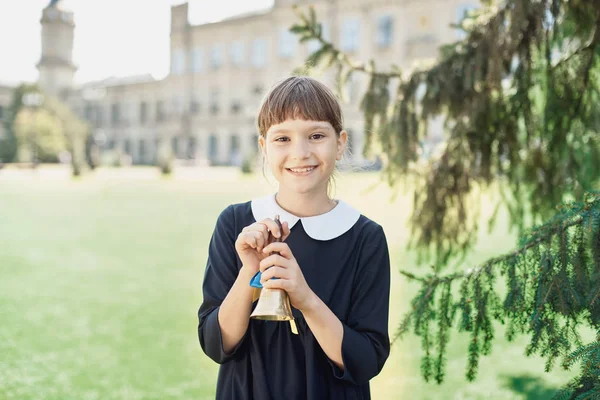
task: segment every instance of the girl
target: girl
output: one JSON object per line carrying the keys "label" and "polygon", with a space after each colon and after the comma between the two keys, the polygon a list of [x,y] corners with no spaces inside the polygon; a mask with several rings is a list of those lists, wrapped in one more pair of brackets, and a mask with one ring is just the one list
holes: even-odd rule
{"label": "girl", "polygon": [[[369,380],[380,372],[389,354],[388,320],[390,283],[390,267],[387,243],[382,228],[346,203],[329,197],[328,188],[337,160],[341,159],[347,140],[347,132],[343,130],[340,106],[334,94],[323,84],[309,77],[290,77],[273,87],[264,100],[258,116],[259,142],[262,153],[279,185],[278,193],[244,203],[230,205],[219,216],[209,247],[208,261],[203,283],[203,302],[199,310],[198,334],[202,350],[220,366],[216,394],[217,399],[312,399],[370,399]],[[253,306],[253,289],[249,283],[259,270],[263,287],[283,289],[289,294],[298,334],[290,329],[290,323],[249,319]],[[277,243],[269,243],[269,234],[284,240]],[[281,231],[273,219],[278,214],[282,223]]]}

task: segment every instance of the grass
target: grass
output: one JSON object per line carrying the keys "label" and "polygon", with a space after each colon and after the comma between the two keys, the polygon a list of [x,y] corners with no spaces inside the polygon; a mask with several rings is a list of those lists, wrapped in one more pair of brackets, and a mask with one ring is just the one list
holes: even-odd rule
{"label": "grass", "polygon": [[[218,213],[230,203],[244,201],[276,190],[260,177],[243,177],[233,170],[178,170],[173,179],[162,179],[153,168],[105,169],[77,180],[70,180],[65,169],[46,167],[37,172],[0,170],[0,376],[0,399],[106,399],[213,399],[218,366],[202,353],[196,337],[197,309],[201,301],[201,287],[208,243]],[[557,369],[546,375],[543,359],[524,357],[525,337],[508,344],[499,325],[491,356],[481,358],[477,380],[469,384],[465,379],[467,336],[454,333],[448,351],[447,374],[443,386],[424,382],[420,375],[420,339],[410,335],[395,345],[383,372],[372,381],[373,399],[548,399],[555,389],[566,383],[573,374]],[[383,185],[368,190],[378,179],[374,173],[339,177],[337,195],[383,225],[390,245],[393,271],[390,328],[392,334],[418,287],[405,281],[397,271],[401,268],[418,271],[412,254],[404,250],[409,233],[405,223],[410,213],[410,196],[400,196],[390,204],[391,191]],[[465,265],[472,265],[512,248],[515,242],[502,219],[493,235],[481,234],[477,249]]]}

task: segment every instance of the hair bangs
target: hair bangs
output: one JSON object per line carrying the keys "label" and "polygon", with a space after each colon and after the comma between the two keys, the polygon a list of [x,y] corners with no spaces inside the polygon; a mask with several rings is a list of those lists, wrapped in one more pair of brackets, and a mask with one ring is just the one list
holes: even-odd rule
{"label": "hair bangs", "polygon": [[257,122],[260,135],[265,136],[270,127],[290,119],[297,119],[329,122],[338,135],[341,131],[343,123],[339,102],[333,92],[322,83],[312,78],[295,76],[286,79],[273,87],[264,100],[259,113]]}

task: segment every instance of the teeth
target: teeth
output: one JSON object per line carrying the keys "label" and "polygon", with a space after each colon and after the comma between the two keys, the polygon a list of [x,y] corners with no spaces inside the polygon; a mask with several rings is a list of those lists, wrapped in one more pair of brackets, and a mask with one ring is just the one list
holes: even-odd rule
{"label": "teeth", "polygon": [[293,172],[300,173],[308,172],[314,169],[314,167],[311,167],[307,168],[301,168],[289,169]]}

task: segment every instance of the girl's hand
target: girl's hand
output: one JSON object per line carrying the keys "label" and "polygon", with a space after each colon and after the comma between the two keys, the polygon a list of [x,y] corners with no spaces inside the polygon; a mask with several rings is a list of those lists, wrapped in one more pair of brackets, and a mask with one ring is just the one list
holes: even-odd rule
{"label": "girl's hand", "polygon": [[283,235],[282,241],[289,236],[290,232],[287,221],[282,223],[283,232],[281,232],[276,222],[272,219],[266,219],[245,227],[238,236],[235,244],[235,248],[242,263],[242,265],[254,274],[258,271],[261,260],[267,257],[268,253],[262,252],[263,248],[268,245],[270,239],[269,234],[271,233],[276,237]]}
{"label": "girl's hand", "polygon": [[[288,293],[292,305],[301,312],[310,308],[315,302],[315,295],[306,282],[301,270],[288,245],[282,242],[276,242],[270,244],[263,249],[263,253],[267,255],[272,252],[279,252],[279,254],[271,255],[263,259],[260,263],[260,269],[262,273],[261,282],[264,288],[275,289],[283,289]],[[280,278],[274,280],[273,277]]]}

